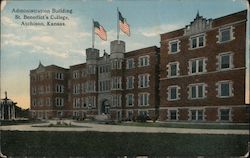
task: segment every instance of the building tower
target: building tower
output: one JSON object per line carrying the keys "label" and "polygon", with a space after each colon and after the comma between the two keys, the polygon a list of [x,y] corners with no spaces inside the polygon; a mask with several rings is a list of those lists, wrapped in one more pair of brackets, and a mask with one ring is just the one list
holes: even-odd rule
{"label": "building tower", "polygon": [[98,110],[99,109],[97,105],[98,96],[97,92],[98,88],[98,69],[97,65],[99,56],[99,50],[94,48],[89,48],[87,49],[86,50],[86,57],[87,71],[87,75],[86,79],[87,81],[86,86],[87,84],[86,91],[86,95],[85,93],[86,98],[86,102],[87,104],[88,110],[87,114],[92,115],[96,115],[99,113]]}
{"label": "building tower", "polygon": [[122,104],[123,90],[125,85],[122,84],[124,80],[123,75],[123,64],[125,49],[125,43],[124,41],[116,40],[114,41],[112,41],[110,46],[111,56],[110,54],[111,70],[111,108],[110,113],[112,118],[120,120],[121,118],[122,120]]}

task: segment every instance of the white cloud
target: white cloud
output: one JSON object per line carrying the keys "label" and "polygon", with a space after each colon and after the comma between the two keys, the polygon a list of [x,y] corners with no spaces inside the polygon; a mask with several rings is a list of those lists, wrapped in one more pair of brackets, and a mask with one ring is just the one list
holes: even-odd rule
{"label": "white cloud", "polygon": [[91,33],[87,32],[79,32],[78,34],[77,32],[78,38],[88,37],[91,37]]}
{"label": "white cloud", "polygon": [[138,32],[144,36],[147,37],[153,37],[158,36],[163,33],[166,32],[172,31],[175,30],[179,29],[184,25],[178,24],[161,24],[163,25],[152,26],[154,27],[142,28],[138,28],[137,31]]}
{"label": "white cloud", "polygon": [[18,46],[28,46],[32,45],[32,42],[19,40],[13,40],[15,39],[11,40],[8,40],[4,41],[3,45],[7,45]]}
{"label": "white cloud", "polygon": [[84,50],[71,49],[67,52],[70,53],[82,55],[84,51]]}
{"label": "white cloud", "polygon": [[1,16],[1,22],[2,24],[7,26],[8,27],[18,27],[18,24],[13,21],[12,19],[7,16]]}
{"label": "white cloud", "polygon": [[1,37],[4,38],[15,38],[16,36],[12,33],[4,33],[6,34],[2,34]]}
{"label": "white cloud", "polygon": [[29,40],[37,42],[50,43],[56,43],[56,41],[57,41],[54,37],[45,35],[46,36],[34,36]]}
{"label": "white cloud", "polygon": [[[8,49],[15,48],[17,45],[19,50],[26,50],[22,52],[38,53],[65,59],[70,57],[70,54],[75,54],[79,55],[86,46],[86,42],[84,41],[89,41],[91,36],[91,32],[84,31],[84,28],[80,27],[80,22],[78,18],[71,17],[66,26],[59,29],[55,27],[24,27],[20,26],[13,21],[9,16],[2,16],[3,19],[2,24],[4,24],[4,34],[2,35],[1,48],[7,47],[5,48]],[[15,27],[8,27],[13,26]],[[15,56],[15,54],[12,55]]]}
{"label": "white cloud", "polygon": [[149,46],[142,43],[141,43],[134,42],[130,43],[126,45],[127,47],[127,51],[132,51],[147,47],[149,47]]}
{"label": "white cloud", "polygon": [[65,59],[68,58],[68,53],[65,51],[61,50],[48,47],[44,48],[46,47],[37,46],[34,46],[30,52],[32,53],[36,53],[40,54],[40,53],[48,55],[57,57]]}

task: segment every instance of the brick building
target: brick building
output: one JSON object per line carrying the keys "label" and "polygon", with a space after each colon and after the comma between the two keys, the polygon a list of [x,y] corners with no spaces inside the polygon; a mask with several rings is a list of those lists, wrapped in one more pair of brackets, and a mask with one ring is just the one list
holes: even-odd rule
{"label": "brick building", "polygon": [[237,13],[215,19],[205,19],[197,13],[196,18],[188,25],[185,28],[162,34],[161,35],[160,66],[160,97],[160,120],[207,121],[227,121],[242,122],[246,121],[248,117],[246,111],[245,99],[246,53],[246,23],[247,11],[242,11]]}
{"label": "brick building", "polygon": [[31,106],[32,116],[36,118],[66,117],[81,118],[103,114],[109,114],[114,119],[131,119],[139,114],[146,114],[154,117],[156,109],[159,104],[158,94],[159,54],[159,48],[154,46],[133,51],[125,53],[125,42],[116,40],[111,42],[111,51],[110,55],[104,52],[102,57],[99,56],[99,50],[90,48],[86,49],[86,63],[71,66],[67,69],[61,68],[53,65],[49,66],[44,66],[40,63],[37,69],[30,71],[30,78]]}
{"label": "brick building", "polygon": [[47,66],[43,66],[40,62],[38,68],[30,71],[30,93],[31,99],[30,97],[31,109],[32,117],[39,118],[46,118],[66,116],[71,115],[68,110],[71,109],[71,104],[69,104],[68,99],[68,88],[67,90],[68,82],[68,69],[66,69],[53,65]]}
{"label": "brick building", "polygon": [[220,121],[246,122],[248,116],[246,110],[245,100],[246,52],[246,19],[247,11],[242,11],[230,15],[215,19],[206,19],[197,14],[195,19],[188,25],[184,28],[167,33],[161,34],[160,48],[154,46],[128,52],[125,51],[125,42],[116,40],[111,42],[110,47],[110,55],[104,51],[102,58],[99,54],[99,50],[90,48],[86,49],[86,63],[71,66],[67,69],[61,68],[53,65],[49,66],[44,66],[40,63],[37,69],[30,71],[30,84],[31,106],[32,116],[38,118],[63,117],[72,117],[79,118],[98,115],[103,113],[108,114],[114,119],[120,119],[129,120],[141,114],[146,114],[152,119],[158,117],[159,120],[176,121],[207,121],[211,122]]}

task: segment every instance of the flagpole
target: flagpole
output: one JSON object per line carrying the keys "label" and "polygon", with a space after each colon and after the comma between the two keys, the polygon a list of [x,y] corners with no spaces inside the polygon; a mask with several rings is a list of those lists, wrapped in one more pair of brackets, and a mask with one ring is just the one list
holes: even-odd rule
{"label": "flagpole", "polygon": [[94,43],[95,39],[94,28],[94,19],[92,19],[92,47],[94,50]]}
{"label": "flagpole", "polygon": [[117,6],[117,39],[119,42],[119,31],[120,33],[119,24],[119,10]]}

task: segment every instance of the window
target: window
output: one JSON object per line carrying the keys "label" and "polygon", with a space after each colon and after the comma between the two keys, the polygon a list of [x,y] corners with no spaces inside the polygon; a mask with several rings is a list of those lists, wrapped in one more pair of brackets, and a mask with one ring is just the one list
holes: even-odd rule
{"label": "window", "polygon": [[127,63],[126,67],[127,69],[131,69],[134,68],[134,59],[132,57],[131,59],[127,59]]}
{"label": "window", "polygon": [[170,63],[169,63],[167,67],[168,67],[168,77],[175,77],[179,75],[179,63],[177,62],[172,62]]}
{"label": "window", "polygon": [[203,110],[191,110],[191,120],[195,121],[199,121],[203,120]]}
{"label": "window", "polygon": [[85,98],[87,100],[85,100],[87,107],[92,108],[92,107],[96,107],[96,97],[94,96],[90,96]]}
{"label": "window", "polygon": [[43,106],[44,104],[44,100],[40,98],[39,100],[38,98],[38,104],[39,106]]}
{"label": "window", "polygon": [[121,95],[112,95],[112,107],[121,107]]}
{"label": "window", "polygon": [[49,71],[47,74],[46,72],[45,78],[47,79],[51,79],[51,73]]}
{"label": "window", "polygon": [[55,98],[56,107],[57,106],[64,106],[64,99],[62,98]]}
{"label": "window", "polygon": [[169,101],[181,99],[179,97],[179,90],[181,88],[175,85],[173,86],[169,86],[168,89],[168,99]]}
{"label": "window", "polygon": [[202,99],[206,97],[205,94],[205,84],[201,83],[202,84],[193,84],[189,86],[189,98],[192,99]]}
{"label": "window", "polygon": [[139,116],[149,116],[148,111],[146,110],[142,110],[138,111]]}
{"label": "window", "polygon": [[31,76],[31,81],[36,81],[36,76],[34,75]]}
{"label": "window", "polygon": [[221,43],[233,40],[234,39],[233,34],[233,27],[227,27],[219,29],[219,43]]}
{"label": "window", "polygon": [[74,84],[73,87],[73,94],[80,94],[80,84]]}
{"label": "window", "polygon": [[36,106],[37,104],[37,100],[36,99],[32,99],[32,106]]}
{"label": "window", "polygon": [[133,118],[133,111],[132,110],[128,110],[127,113],[127,118],[130,122]]}
{"label": "window", "polygon": [[95,84],[95,81],[87,81],[85,84],[86,88],[86,92],[90,92],[88,93],[95,92],[96,91],[95,86],[96,88]]}
{"label": "window", "polygon": [[73,114],[74,117],[79,117],[80,115],[80,113],[76,111],[74,111]]}
{"label": "window", "polygon": [[133,89],[134,87],[134,76],[128,76],[127,79],[127,89]]}
{"label": "window", "polygon": [[103,81],[99,81],[99,91],[102,91],[100,92],[105,91],[109,91],[110,89],[110,80],[105,80]]}
{"label": "window", "polygon": [[139,93],[139,98],[138,102],[139,106],[148,106],[149,104],[149,93]]}
{"label": "window", "polygon": [[49,85],[48,84],[45,88],[46,93],[49,93],[51,90],[51,86]]}
{"label": "window", "polygon": [[96,72],[96,66],[94,65],[88,65],[88,74],[95,74]]}
{"label": "window", "polygon": [[110,72],[110,68],[109,65],[101,65],[99,68],[99,73],[106,73]]}
{"label": "window", "polygon": [[87,107],[86,99],[83,97],[82,96],[81,101],[82,107],[85,108]]}
{"label": "window", "polygon": [[51,98],[47,97],[49,98],[46,98],[45,103],[48,107],[49,106],[51,105]]}
{"label": "window", "polygon": [[38,94],[43,94],[44,92],[44,86],[39,86],[38,89]]}
{"label": "window", "polygon": [[230,109],[220,109],[220,120],[223,121],[229,121],[230,119]]}
{"label": "window", "polygon": [[173,42],[172,44],[171,42],[171,52],[177,52],[177,48],[178,44],[177,42]]}
{"label": "window", "polygon": [[82,83],[82,93],[88,92],[87,91],[87,83]]}
{"label": "window", "polygon": [[137,81],[139,82],[138,85],[139,88],[148,88],[149,86],[149,74],[142,74],[138,76],[139,80]]}
{"label": "window", "polygon": [[113,77],[111,83],[112,81],[112,89],[121,89],[122,88],[121,81],[121,77]]}
{"label": "window", "polygon": [[80,77],[80,73],[77,69],[77,71],[74,71],[73,74],[73,79],[78,79]]}
{"label": "window", "polygon": [[35,95],[36,93],[36,87],[32,87],[32,95]]}
{"label": "window", "polygon": [[56,93],[64,93],[64,86],[62,85],[56,85],[56,91],[55,89]]}
{"label": "window", "polygon": [[198,35],[200,36],[191,37],[190,42],[191,40],[191,48],[193,49],[203,47],[205,46],[205,35]]}
{"label": "window", "polygon": [[177,74],[177,64],[171,64],[170,67],[170,76],[176,76]]}
{"label": "window", "polygon": [[198,58],[200,59],[191,59],[189,62],[189,73],[192,74],[197,74],[206,72],[206,68],[204,67],[206,67],[205,60],[207,59],[203,58]]}
{"label": "window", "polygon": [[233,53],[222,53],[220,54],[219,55],[219,68],[220,70],[229,69],[233,68]]}
{"label": "window", "polygon": [[148,66],[149,64],[149,56],[147,55],[148,56],[143,56],[139,57],[139,61],[138,66],[141,67]]}
{"label": "window", "polygon": [[80,108],[81,106],[81,98],[74,98],[73,101],[73,108]]}
{"label": "window", "polygon": [[177,110],[171,110],[169,111],[170,117],[169,119],[172,120],[177,120]]}
{"label": "window", "polygon": [[62,111],[58,111],[57,113],[57,117],[62,117],[63,116],[63,112]]}
{"label": "window", "polygon": [[178,53],[180,51],[179,46],[180,41],[178,40],[173,40],[175,41],[170,41],[169,44],[169,53],[171,54]]}
{"label": "window", "polygon": [[233,88],[233,84],[232,81],[219,81],[218,83],[217,81],[218,91],[218,97],[222,98],[231,97],[233,96],[233,91],[232,93]]}
{"label": "window", "polygon": [[127,94],[126,97],[126,105],[129,106],[133,106],[134,104],[134,95],[132,94]]}
{"label": "window", "polygon": [[87,74],[85,69],[84,68],[81,72],[81,76],[84,77],[86,77]]}
{"label": "window", "polygon": [[121,69],[122,64],[121,60],[115,59],[111,61],[111,68],[114,69]]}
{"label": "window", "polygon": [[59,80],[63,80],[64,78],[64,74],[62,73],[56,73],[56,74],[55,78]]}

